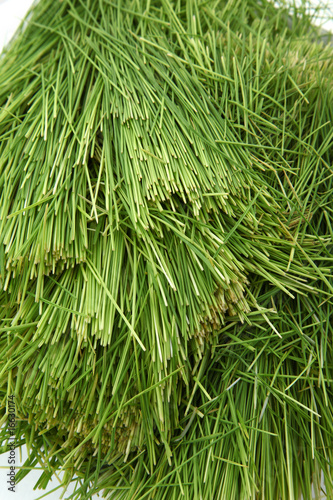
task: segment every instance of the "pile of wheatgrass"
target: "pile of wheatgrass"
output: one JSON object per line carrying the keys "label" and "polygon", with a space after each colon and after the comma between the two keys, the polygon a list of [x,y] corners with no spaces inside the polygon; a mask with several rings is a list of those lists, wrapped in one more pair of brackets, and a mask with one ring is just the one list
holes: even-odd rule
{"label": "pile of wheatgrass", "polygon": [[[332,350],[333,278],[333,49],[329,36],[313,25],[313,12],[305,5],[293,8],[263,0],[39,0],[0,57],[0,452],[7,453],[10,447],[9,401],[15,400],[17,446],[27,445],[28,458],[15,477],[18,482],[32,469],[42,469],[36,488],[45,488],[51,480],[67,499],[87,500],[99,492],[113,500],[211,500],[290,499],[320,497],[322,475],[328,497],[333,499],[333,354]],[[76,486],[73,494],[64,491],[72,481]]]}

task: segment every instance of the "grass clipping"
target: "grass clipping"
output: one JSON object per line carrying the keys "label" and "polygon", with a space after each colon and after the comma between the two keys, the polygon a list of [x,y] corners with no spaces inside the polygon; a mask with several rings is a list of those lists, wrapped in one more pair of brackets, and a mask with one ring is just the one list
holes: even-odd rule
{"label": "grass clipping", "polygon": [[8,396],[14,395],[17,416],[16,443],[28,445],[29,457],[17,476],[20,481],[37,462],[45,469],[36,485],[44,489],[54,474],[65,471],[60,487],[77,482],[71,499],[86,499],[101,491],[111,499],[273,499],[312,498],[311,487],[320,496],[320,474],[324,476],[328,496],[333,498],[332,463],[332,304],[333,174],[332,167],[332,46],[321,43],[321,35],[304,7],[292,12],[265,1],[121,1],[40,0],[0,57],[0,344],[1,452],[9,450]]}

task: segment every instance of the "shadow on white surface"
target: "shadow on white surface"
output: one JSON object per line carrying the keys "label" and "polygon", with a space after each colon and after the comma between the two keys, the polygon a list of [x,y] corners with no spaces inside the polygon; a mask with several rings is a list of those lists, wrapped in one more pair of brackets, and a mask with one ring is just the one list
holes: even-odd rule
{"label": "shadow on white surface", "polygon": [[[45,494],[46,491],[51,491],[59,485],[57,478],[53,478],[46,490],[33,489],[42,472],[41,470],[33,470],[19,483],[14,486],[14,492],[7,489],[11,486],[7,481],[10,479],[8,475],[9,471],[8,467],[9,467],[8,463],[9,453],[0,455],[0,496],[1,500],[36,500],[40,497]],[[27,452],[25,447],[21,447],[21,453],[18,448],[15,451],[15,467],[23,466],[24,462],[27,458]],[[59,500],[63,489],[59,488],[45,497],[45,500]],[[74,491],[74,485],[70,485],[66,492],[65,498]],[[63,476],[60,473],[60,478]]]}

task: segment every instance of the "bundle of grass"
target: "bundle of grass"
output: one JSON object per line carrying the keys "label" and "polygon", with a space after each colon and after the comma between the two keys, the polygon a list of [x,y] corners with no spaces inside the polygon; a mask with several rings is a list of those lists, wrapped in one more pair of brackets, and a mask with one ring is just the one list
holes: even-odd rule
{"label": "bundle of grass", "polygon": [[[172,440],[173,467],[169,466],[165,455],[161,454],[153,474],[149,475],[145,469],[143,456],[136,459],[135,466],[123,467],[119,472],[116,467],[103,470],[91,491],[96,492],[103,488],[108,495],[116,483],[127,493],[119,494],[119,498],[156,499],[229,498],[233,499],[262,498],[271,500],[293,498],[316,499],[322,498],[323,476],[327,498],[333,496],[332,460],[333,417],[332,368],[332,347],[330,341],[332,333],[332,302],[324,298],[327,294],[327,287],[321,284],[311,296],[297,295],[296,301],[258,281],[255,286],[261,293],[262,307],[274,303],[277,312],[272,318],[273,326],[279,330],[281,338],[268,332],[259,316],[251,325],[231,324],[221,332],[221,341],[211,361],[208,356],[201,362],[190,406],[188,400],[182,400],[182,431]],[[86,485],[83,481],[80,493],[84,493]]]}
{"label": "bundle of grass", "polygon": [[[6,422],[7,395],[15,393],[19,442],[26,442],[31,453],[20,478],[39,461],[46,465],[38,486],[45,487],[55,471],[65,469],[64,486],[77,477],[76,498],[86,498],[103,489],[114,498],[231,498],[276,498],[276,488],[283,499],[300,490],[307,499],[312,479],[323,469],[330,488],[330,350],[328,321],[333,288],[330,275],[332,240],[331,104],[332,48],[319,45],[319,35],[305,14],[288,28],[288,11],[265,2],[228,3],[180,1],[123,2],[41,1],[36,5],[0,60],[0,285],[0,318],[2,422]],[[300,453],[304,466],[290,464],[295,445],[287,440],[294,432],[306,443]],[[314,394],[303,385],[318,375],[321,390]],[[307,470],[308,483],[301,481]]]}

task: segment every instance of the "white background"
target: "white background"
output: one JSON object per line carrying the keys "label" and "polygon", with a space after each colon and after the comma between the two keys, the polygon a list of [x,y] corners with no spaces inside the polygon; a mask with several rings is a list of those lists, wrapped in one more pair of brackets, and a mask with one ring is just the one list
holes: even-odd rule
{"label": "white background", "polygon": [[[34,2],[31,0],[0,0],[0,52],[4,45],[8,42],[18,26],[21,20],[25,15],[30,6]],[[1,500],[35,500],[46,492],[39,490],[34,492],[33,487],[40,475],[40,471],[31,471],[26,478],[16,486],[16,493],[9,492],[5,484],[7,480],[6,476],[8,469],[6,471],[8,454],[0,455],[0,482]],[[312,4],[331,6],[326,11],[326,18],[322,24],[323,28],[327,30],[333,31],[333,1],[325,2],[318,0]],[[22,460],[21,462],[18,450],[16,452],[16,465],[21,465],[27,456],[25,449],[22,449]],[[45,500],[60,500],[61,489],[47,496]],[[54,478],[47,491],[56,487],[59,484]],[[69,488],[67,492],[71,492],[74,490]]]}

